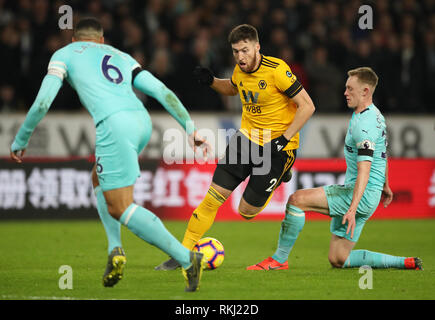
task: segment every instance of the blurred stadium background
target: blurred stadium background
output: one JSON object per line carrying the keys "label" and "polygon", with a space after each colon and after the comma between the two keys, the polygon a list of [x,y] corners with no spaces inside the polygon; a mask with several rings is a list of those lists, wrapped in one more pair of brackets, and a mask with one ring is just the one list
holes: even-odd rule
{"label": "blurred stadium background", "polygon": [[[207,129],[203,135],[214,137],[216,158],[224,151],[228,131],[240,125],[241,105],[238,97],[225,98],[193,81],[192,70],[198,64],[211,68],[219,78],[230,77],[234,66],[227,35],[234,26],[243,23],[252,24],[259,30],[262,54],[279,57],[287,62],[314,100],[317,112],[302,131],[301,145],[292,181],[278,189],[271,203],[259,219],[280,219],[288,195],[296,189],[341,182],[343,178],[343,140],[351,113],[346,106],[343,94],[347,70],[359,66],[370,66],[379,74],[380,82],[375,93],[375,103],[385,114],[389,131],[390,178],[395,197],[393,204],[387,209],[380,208],[375,218],[435,218],[435,95],[435,0],[322,1],[302,0],[267,1],[171,0],[130,1],[124,0],[57,1],[40,0],[0,0],[0,158],[0,218],[97,217],[89,173],[92,166],[95,136],[92,120],[81,106],[76,94],[66,82],[45,118],[36,129],[30,143],[24,165],[17,165],[7,160],[10,144],[37,92],[52,53],[70,42],[73,30],[61,30],[58,25],[60,6],[66,4],[72,7],[75,21],[82,16],[96,16],[104,25],[106,42],[133,55],[147,69],[174,91],[192,114],[197,127]],[[135,200],[152,209],[164,219],[187,219],[202,198],[210,182],[215,164],[172,164],[161,161],[169,142],[166,129],[180,128],[155,100],[142,95],[138,95],[152,115],[154,130],[151,142],[142,155],[142,175],[136,186]],[[358,26],[359,6],[369,4],[373,10],[373,29],[361,30]],[[236,191],[218,215],[218,219],[239,219],[236,210],[240,192]],[[171,154],[172,160],[192,159],[194,154],[185,146],[177,145]]]}

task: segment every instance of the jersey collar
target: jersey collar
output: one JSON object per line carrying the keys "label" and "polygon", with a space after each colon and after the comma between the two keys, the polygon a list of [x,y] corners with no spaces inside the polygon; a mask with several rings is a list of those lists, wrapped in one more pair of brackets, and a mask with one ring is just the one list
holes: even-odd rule
{"label": "jersey collar", "polygon": [[365,109],[358,113],[353,112],[356,114],[359,115],[369,110],[370,110],[371,107],[375,107],[374,106],[373,102],[372,104],[368,105]]}

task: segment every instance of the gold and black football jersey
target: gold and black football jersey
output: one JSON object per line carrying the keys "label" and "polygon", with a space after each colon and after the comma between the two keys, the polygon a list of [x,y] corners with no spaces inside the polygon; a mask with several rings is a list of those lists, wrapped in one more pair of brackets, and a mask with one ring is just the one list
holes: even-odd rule
{"label": "gold and black football jersey", "polygon": [[[236,63],[231,80],[232,84],[238,89],[243,107],[240,131],[253,142],[262,145],[277,137],[281,136],[287,129],[293,120],[297,109],[296,104],[290,99],[302,90],[302,86],[287,64],[283,60],[273,57],[262,55],[260,64],[257,70],[249,73],[243,72]],[[284,149],[285,150],[297,149],[299,146],[299,132],[290,141]]]}

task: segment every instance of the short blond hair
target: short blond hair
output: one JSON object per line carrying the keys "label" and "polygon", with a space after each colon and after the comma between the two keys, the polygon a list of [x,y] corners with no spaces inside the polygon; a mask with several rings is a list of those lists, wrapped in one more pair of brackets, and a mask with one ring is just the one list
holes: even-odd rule
{"label": "short blond hair", "polygon": [[348,71],[347,73],[349,77],[353,76],[357,77],[360,82],[367,84],[373,88],[373,92],[376,87],[378,83],[378,79],[379,79],[377,75],[372,68],[368,67],[360,67]]}

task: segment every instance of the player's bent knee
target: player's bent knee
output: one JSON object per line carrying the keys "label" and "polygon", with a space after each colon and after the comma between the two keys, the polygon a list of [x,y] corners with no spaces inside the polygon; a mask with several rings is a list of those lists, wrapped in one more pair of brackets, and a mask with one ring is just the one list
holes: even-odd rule
{"label": "player's bent knee", "polygon": [[114,218],[119,220],[122,215],[133,202],[134,202],[133,197],[133,186],[126,187],[110,190],[104,192],[104,196],[106,201],[108,211],[110,215]]}
{"label": "player's bent knee", "polygon": [[335,258],[331,257],[328,257],[329,262],[333,268],[338,268],[340,267],[338,262]]}
{"label": "player's bent knee", "polygon": [[341,268],[343,267],[345,262],[347,258],[348,257],[344,257],[336,255],[332,255],[328,256],[329,261],[332,267],[337,268]]}
{"label": "player's bent knee", "polygon": [[118,220],[119,220],[122,215],[124,211],[121,210],[115,206],[112,206],[108,205],[107,208],[110,215],[114,218]]}
{"label": "player's bent knee", "polygon": [[107,208],[110,215],[115,219],[119,220],[125,211],[126,211],[130,204],[128,205],[120,203],[115,203],[113,204],[107,203]]}
{"label": "player's bent knee", "polygon": [[245,213],[239,210],[239,214],[245,219],[248,220],[253,219],[256,215],[257,217],[258,213],[254,213],[248,214],[250,213]]}
{"label": "player's bent knee", "polygon": [[299,208],[301,208],[303,205],[304,200],[304,196],[302,192],[299,190],[297,191],[291,195],[290,196],[288,200],[288,204],[290,204]]}
{"label": "player's bent knee", "polygon": [[268,194],[263,194],[257,190],[254,190],[248,183],[248,185],[244,192],[241,200],[239,204],[238,211],[241,216],[247,220],[252,219],[261,212],[267,202],[270,195]]}
{"label": "player's bent knee", "polygon": [[254,218],[254,217],[258,215],[261,210],[261,208],[253,207],[245,205],[242,203],[240,203],[239,206],[238,211],[241,216],[245,219],[249,220]]}
{"label": "player's bent knee", "polygon": [[333,268],[342,268],[343,264],[341,264],[334,260],[329,260],[330,263]]}

